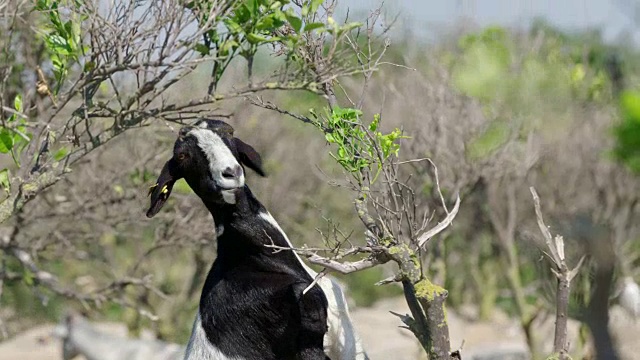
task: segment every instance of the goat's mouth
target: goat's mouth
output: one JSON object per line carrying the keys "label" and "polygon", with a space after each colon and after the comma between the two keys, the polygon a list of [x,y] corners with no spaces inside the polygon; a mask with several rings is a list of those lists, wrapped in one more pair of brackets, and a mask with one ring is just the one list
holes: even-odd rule
{"label": "goat's mouth", "polygon": [[208,187],[210,191],[219,193],[226,192],[234,192],[239,189],[243,187],[244,185],[240,186],[240,184],[221,184],[220,182],[213,180],[211,180],[208,185]]}
{"label": "goat's mouth", "polygon": [[214,185],[210,189],[222,199],[224,203],[229,204],[236,204],[237,194],[238,190],[242,188],[242,186],[238,186],[241,184],[222,184],[218,181],[212,180],[210,185]]}
{"label": "goat's mouth", "polygon": [[210,178],[203,183],[199,183],[195,188],[193,187],[195,193],[199,195],[204,201],[209,201],[218,204],[235,204],[237,200],[237,193],[244,186],[239,186],[239,184],[222,183]]}
{"label": "goat's mouth", "polygon": [[225,191],[234,191],[242,187],[240,186],[222,186],[218,184],[216,186],[218,190],[222,192]]}

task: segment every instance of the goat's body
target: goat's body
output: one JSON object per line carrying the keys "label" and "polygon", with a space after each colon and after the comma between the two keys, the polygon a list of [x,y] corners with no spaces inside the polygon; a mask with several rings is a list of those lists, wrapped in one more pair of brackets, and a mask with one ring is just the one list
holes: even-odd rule
{"label": "goat's body", "polygon": [[[222,233],[218,238],[218,255],[207,277],[202,294],[199,309],[185,359],[190,360],[228,359],[239,360],[298,359],[300,355],[304,359],[360,360],[366,358],[349,318],[346,300],[339,286],[326,277],[302,296],[302,291],[312,283],[316,273],[301,261],[295,252],[271,248],[266,245],[288,248],[292,245],[275,220],[251,194],[246,187],[244,210],[225,218],[224,224],[217,224]],[[325,350],[320,353],[316,352],[318,348]]]}
{"label": "goat's body", "polygon": [[[245,186],[233,213],[216,217],[223,220],[217,227],[224,229],[218,239],[218,255],[206,279],[200,300],[199,317],[194,326],[202,328],[211,347],[222,354],[222,358],[250,360],[325,359],[323,351],[323,338],[327,330],[327,301],[322,290],[316,285],[303,295],[303,290],[311,284],[313,279],[291,251],[278,251],[264,246],[272,243],[277,246],[288,247],[287,243],[279,229],[269,224],[261,215],[267,213]],[[188,353],[186,359],[201,359],[192,354]]]}

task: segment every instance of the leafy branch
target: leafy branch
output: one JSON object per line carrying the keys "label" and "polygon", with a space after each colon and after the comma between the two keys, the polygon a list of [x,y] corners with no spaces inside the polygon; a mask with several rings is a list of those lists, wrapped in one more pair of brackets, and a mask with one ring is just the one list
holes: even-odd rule
{"label": "leafy branch", "polygon": [[328,143],[337,145],[337,151],[329,153],[337,162],[359,182],[363,182],[362,175],[366,170],[370,170],[375,167],[375,174],[370,183],[375,183],[382,169],[384,163],[388,161],[391,156],[397,158],[400,147],[399,140],[409,138],[402,135],[402,131],[398,127],[388,133],[383,133],[379,130],[381,115],[375,113],[373,121],[366,125],[361,122],[362,111],[352,108],[341,108],[335,105],[330,111],[326,109],[326,115],[315,123],[316,127],[322,130]]}

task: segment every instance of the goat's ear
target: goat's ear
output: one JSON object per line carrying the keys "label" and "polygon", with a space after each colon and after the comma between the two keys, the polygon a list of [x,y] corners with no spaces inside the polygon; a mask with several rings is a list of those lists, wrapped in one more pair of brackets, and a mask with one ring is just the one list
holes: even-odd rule
{"label": "goat's ear", "polygon": [[177,163],[172,159],[166,162],[155,185],[150,188],[149,192],[150,198],[151,196],[150,206],[145,215],[150,218],[156,215],[165,203],[171,192],[172,188],[176,181],[182,177],[178,175]]}
{"label": "goat's ear", "polygon": [[237,138],[233,138],[237,150],[239,155],[239,159],[241,163],[250,168],[260,175],[264,177],[266,175],[262,167],[262,161],[261,157],[257,151],[251,146],[245,143],[241,140]]}

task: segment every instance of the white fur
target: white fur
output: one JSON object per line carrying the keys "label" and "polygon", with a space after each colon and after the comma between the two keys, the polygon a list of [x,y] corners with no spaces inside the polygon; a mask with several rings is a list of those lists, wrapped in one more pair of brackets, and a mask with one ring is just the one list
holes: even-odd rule
{"label": "white fur", "polygon": [[224,201],[228,204],[235,204],[236,202],[236,196],[234,191],[232,190],[223,190],[221,193]]}
{"label": "white fur", "polygon": [[[361,341],[356,333],[349,315],[348,305],[342,289],[334,279],[325,276],[317,282],[323,291],[328,301],[328,331],[324,339],[324,350],[326,355],[333,360],[363,360],[368,359],[362,346]],[[285,233],[270,213],[266,212],[258,215],[264,220],[270,224],[282,234],[290,247],[294,247]],[[294,253],[298,260],[311,277],[315,279],[317,273],[303,262],[297,253]]]}
{"label": "white fur", "polygon": [[[240,167],[240,165],[230,150],[219,136],[211,130],[199,128],[195,128],[188,133],[194,136],[197,140],[198,145],[206,156],[209,162],[209,166],[213,179],[217,185],[225,189],[236,189],[244,186],[245,180],[243,172],[238,178],[226,178],[222,176],[223,171],[228,168],[235,169]],[[235,203],[235,194],[223,191],[224,200],[229,203]]]}
{"label": "white fur", "polygon": [[189,340],[185,354],[184,360],[243,360],[242,358],[236,357],[228,357],[210,343],[201,324],[201,319],[198,310],[198,314],[194,322],[191,336]]}

